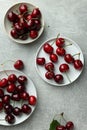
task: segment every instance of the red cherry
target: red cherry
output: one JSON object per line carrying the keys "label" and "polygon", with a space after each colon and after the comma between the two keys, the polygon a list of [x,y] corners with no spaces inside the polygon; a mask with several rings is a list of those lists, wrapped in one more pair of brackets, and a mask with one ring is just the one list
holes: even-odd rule
{"label": "red cherry", "polygon": [[57,38],[56,40],[56,44],[58,47],[62,47],[63,46],[65,41],[64,38]]}
{"label": "red cherry", "polygon": [[34,8],[36,9],[33,9],[32,13],[32,17],[35,18],[40,18],[41,17],[41,13],[39,9],[38,8]]}
{"label": "red cherry", "polygon": [[17,78],[15,74],[10,74],[8,77],[8,81],[12,83],[16,82],[17,80]]}
{"label": "red cherry", "polygon": [[63,76],[61,74],[57,74],[54,76],[54,80],[58,83],[62,83],[63,79]]}
{"label": "red cherry", "polygon": [[9,84],[7,88],[7,92],[12,93],[16,90],[16,88],[15,84]]}
{"label": "red cherry", "polygon": [[75,69],[80,70],[83,68],[83,64],[81,60],[77,59],[78,60],[74,60],[74,65]]}
{"label": "red cherry", "polygon": [[45,63],[45,58],[43,56],[42,58],[38,58],[36,59],[36,63],[39,65],[44,65]]}
{"label": "red cherry", "polygon": [[51,62],[49,62],[45,64],[45,69],[49,71],[53,71],[54,69],[54,64]]}
{"label": "red cherry", "polygon": [[45,74],[45,77],[48,79],[52,79],[54,77],[54,73],[49,71],[48,70]]}
{"label": "red cherry", "polygon": [[66,129],[69,130],[73,130],[74,126],[73,122],[69,121],[66,123]]}
{"label": "red cherry", "polygon": [[27,12],[28,10],[27,5],[23,4],[22,3],[19,7],[19,10],[21,14]]}
{"label": "red cherry", "polygon": [[35,19],[34,21],[35,25],[35,30],[39,31],[41,27],[41,23],[39,19]]}
{"label": "red cherry", "polygon": [[66,128],[62,125],[58,126],[57,125],[56,130],[66,130]]}
{"label": "red cherry", "polygon": [[3,108],[3,103],[4,102],[0,101],[0,112]]}
{"label": "red cherry", "polygon": [[70,69],[69,68],[68,64],[64,63],[65,64],[61,64],[59,67],[60,72],[66,72]]}
{"label": "red cherry", "polygon": [[27,77],[26,76],[20,75],[18,78],[18,82],[21,84],[25,84],[27,81]]}
{"label": "red cherry", "polygon": [[19,34],[18,36],[16,29],[12,29],[10,33],[13,38],[18,39],[19,38]]}
{"label": "red cherry", "polygon": [[32,110],[31,111],[31,107],[26,104],[25,103],[22,107],[22,112],[26,114],[30,114]]}
{"label": "red cherry", "polygon": [[1,99],[4,95],[4,91],[1,89],[0,90],[0,97]]}
{"label": "red cherry", "polygon": [[24,30],[22,25],[21,27],[19,23],[16,23],[14,27],[15,31],[16,29],[17,34],[21,35],[24,34]]}
{"label": "red cherry", "polygon": [[56,53],[60,56],[64,56],[66,52],[64,48],[59,47],[56,49]]}
{"label": "red cherry", "polygon": [[30,97],[29,95],[28,103],[31,105],[35,105],[37,100],[35,96],[31,95]]}
{"label": "red cherry", "polygon": [[31,30],[29,36],[31,37],[29,38],[35,39],[38,35],[38,31],[34,30]]}
{"label": "red cherry", "polygon": [[7,94],[5,95],[4,96],[2,99],[3,104],[9,104],[10,102],[10,95]]}
{"label": "red cherry", "polygon": [[29,94],[26,92],[22,92],[20,95],[21,99],[26,100],[30,99],[29,98]]}
{"label": "red cherry", "polygon": [[74,59],[72,55],[70,54],[65,54],[64,59],[67,63],[73,63],[74,61]]}
{"label": "red cherry", "polygon": [[10,22],[17,22],[19,20],[18,15],[11,11],[11,12],[8,13],[7,17]]}
{"label": "red cherry", "polygon": [[13,108],[13,114],[17,116],[19,116],[21,113],[21,109],[17,107]]}
{"label": "red cherry", "polygon": [[50,60],[53,62],[57,62],[58,60],[58,58],[56,54],[50,54]]}
{"label": "red cherry", "polygon": [[2,87],[2,88],[7,86],[8,84],[8,80],[5,78],[4,78],[0,80],[0,87]]}
{"label": "red cherry", "polygon": [[26,18],[26,19],[28,22],[31,18],[32,20],[33,15],[32,17],[32,14],[28,14]]}
{"label": "red cherry", "polygon": [[49,43],[45,43],[43,46],[44,51],[49,54],[52,54],[53,52],[53,48]]}
{"label": "red cherry", "polygon": [[15,117],[11,114],[7,114],[5,118],[6,121],[11,124],[15,123]]}
{"label": "red cherry", "polygon": [[28,26],[29,31],[30,30],[34,30],[35,28],[35,23],[34,19],[29,19],[31,20],[28,20],[27,24]]}
{"label": "red cherry", "polygon": [[7,115],[8,114],[12,113],[13,107],[13,106],[9,104],[5,104],[4,107],[4,111]]}
{"label": "red cherry", "polygon": [[24,64],[22,60],[17,60],[14,64],[14,68],[20,70],[24,68]]}
{"label": "red cherry", "polygon": [[20,84],[20,85],[17,86],[16,89],[18,93],[24,92],[25,88],[25,86]]}
{"label": "red cherry", "polygon": [[20,101],[20,99],[21,99],[19,94],[17,93],[15,94],[14,92],[11,97],[12,100],[16,101]]}

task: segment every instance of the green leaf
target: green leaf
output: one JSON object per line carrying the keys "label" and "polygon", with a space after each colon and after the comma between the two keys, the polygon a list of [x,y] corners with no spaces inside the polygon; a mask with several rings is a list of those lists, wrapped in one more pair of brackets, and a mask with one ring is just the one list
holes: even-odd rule
{"label": "green leaf", "polygon": [[50,125],[50,126],[49,130],[56,130],[56,127],[61,124],[56,120],[53,120]]}

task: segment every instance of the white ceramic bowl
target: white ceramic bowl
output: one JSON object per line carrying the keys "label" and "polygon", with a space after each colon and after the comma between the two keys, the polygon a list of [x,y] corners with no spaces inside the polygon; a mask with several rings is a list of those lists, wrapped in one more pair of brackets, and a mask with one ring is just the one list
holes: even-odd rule
{"label": "white ceramic bowl", "polygon": [[26,4],[30,11],[31,11],[35,8],[37,8],[37,7],[29,3],[20,3],[16,4],[11,7],[10,6],[10,10],[9,8],[5,15],[4,20],[4,26],[7,33],[10,38],[14,41],[21,44],[26,44],[31,43],[38,39],[41,35],[44,29],[44,22],[42,14],[41,15],[41,28],[38,32],[38,36],[34,39],[31,39],[30,36],[27,40],[15,39],[11,36],[10,32],[12,28],[12,23],[8,20],[7,16],[10,11],[12,11],[16,13],[16,14],[19,13],[19,8],[20,4]]}

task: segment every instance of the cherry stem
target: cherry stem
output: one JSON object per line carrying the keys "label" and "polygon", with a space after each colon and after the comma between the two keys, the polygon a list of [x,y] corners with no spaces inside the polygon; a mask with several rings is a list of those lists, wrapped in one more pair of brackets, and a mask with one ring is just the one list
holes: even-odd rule
{"label": "cherry stem", "polygon": [[73,44],[71,43],[67,44],[64,46],[64,48],[68,46],[71,46]]}
{"label": "cherry stem", "polygon": [[71,81],[66,71],[65,73],[66,75],[70,83],[71,83]]}
{"label": "cherry stem", "polygon": [[74,56],[78,55],[79,60],[80,58],[80,53],[78,53],[76,54],[74,54],[73,57],[76,57]]}
{"label": "cherry stem", "polygon": [[65,122],[66,123],[67,122],[65,118],[64,117],[64,113],[63,111],[60,115]]}
{"label": "cherry stem", "polygon": [[55,39],[52,43],[51,46],[55,43],[56,39],[60,36],[60,33],[58,33],[57,37]]}

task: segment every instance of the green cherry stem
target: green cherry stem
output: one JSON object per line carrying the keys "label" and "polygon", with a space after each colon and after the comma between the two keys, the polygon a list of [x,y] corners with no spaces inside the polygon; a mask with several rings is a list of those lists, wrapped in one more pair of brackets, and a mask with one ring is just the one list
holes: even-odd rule
{"label": "green cherry stem", "polygon": [[51,46],[55,43],[57,38],[59,38],[60,34],[59,32],[57,36],[55,39],[52,43]]}
{"label": "green cherry stem", "polygon": [[64,113],[63,111],[60,115],[66,124],[66,122],[67,122],[65,118],[64,117]]}
{"label": "green cherry stem", "polygon": [[67,44],[63,47],[66,48],[67,46],[71,46],[73,44],[71,43]]}
{"label": "green cherry stem", "polygon": [[80,53],[76,53],[78,54],[74,54],[73,57],[77,56],[78,55],[79,60],[80,58]]}

